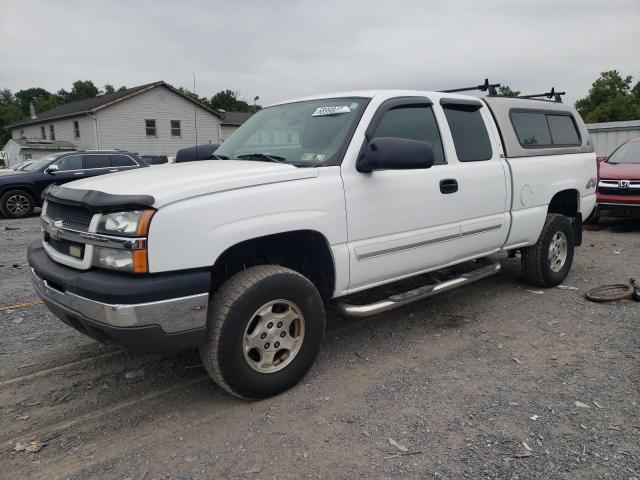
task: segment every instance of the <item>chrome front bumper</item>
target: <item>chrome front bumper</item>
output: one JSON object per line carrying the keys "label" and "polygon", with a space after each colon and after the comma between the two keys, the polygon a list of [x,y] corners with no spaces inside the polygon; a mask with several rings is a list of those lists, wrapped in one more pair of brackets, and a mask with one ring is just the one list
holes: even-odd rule
{"label": "chrome front bumper", "polygon": [[32,267],[32,280],[35,291],[55,314],[60,317],[60,312],[70,316],[79,316],[106,326],[120,328],[159,326],[164,333],[170,334],[205,328],[207,316],[208,294],[206,293],[145,303],[133,304],[109,304],[86,298],[73,293],[60,291],[38,276]]}

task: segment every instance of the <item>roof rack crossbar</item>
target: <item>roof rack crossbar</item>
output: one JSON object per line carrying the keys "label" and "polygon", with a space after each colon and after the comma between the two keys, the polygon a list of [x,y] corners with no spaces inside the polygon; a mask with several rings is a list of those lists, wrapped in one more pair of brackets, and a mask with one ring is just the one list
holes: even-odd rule
{"label": "roof rack crossbar", "polygon": [[553,99],[554,102],[558,103],[562,103],[562,99],[561,96],[566,94],[566,92],[556,92],[554,87],[548,92],[539,94],[523,95],[518,96],[517,98],[530,99],[539,99],[539,97],[545,97],[550,100]]}
{"label": "roof rack crossbar", "polygon": [[446,93],[451,93],[469,91],[477,90],[482,91],[488,91],[488,95],[497,97],[498,93],[496,89],[500,87],[500,83],[490,84],[488,79],[485,79],[483,84],[475,86],[458,88],[453,89],[441,90],[441,92]]}

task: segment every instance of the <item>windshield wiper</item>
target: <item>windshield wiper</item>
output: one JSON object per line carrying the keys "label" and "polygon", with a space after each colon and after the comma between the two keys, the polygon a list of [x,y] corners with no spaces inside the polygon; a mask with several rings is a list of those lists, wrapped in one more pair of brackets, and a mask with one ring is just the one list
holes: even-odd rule
{"label": "windshield wiper", "polygon": [[237,159],[251,160],[255,160],[272,162],[277,163],[287,163],[287,159],[283,157],[279,156],[262,153],[253,153],[249,154],[237,155]]}

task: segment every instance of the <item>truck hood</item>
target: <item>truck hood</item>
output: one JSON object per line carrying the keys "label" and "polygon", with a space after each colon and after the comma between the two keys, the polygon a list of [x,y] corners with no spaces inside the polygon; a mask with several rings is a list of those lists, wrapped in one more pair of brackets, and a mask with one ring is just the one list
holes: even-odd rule
{"label": "truck hood", "polygon": [[254,161],[232,160],[207,160],[192,162],[162,165],[122,172],[84,179],[65,184],[66,188],[97,191],[117,195],[148,195],[154,198],[153,206],[159,208],[164,205],[189,198],[213,193],[274,183],[284,182],[317,177],[318,168],[298,168],[291,165]]}
{"label": "truck hood", "polygon": [[601,162],[599,165],[599,176],[601,179],[624,180],[640,180],[640,164],[623,163],[613,164],[605,162]]}

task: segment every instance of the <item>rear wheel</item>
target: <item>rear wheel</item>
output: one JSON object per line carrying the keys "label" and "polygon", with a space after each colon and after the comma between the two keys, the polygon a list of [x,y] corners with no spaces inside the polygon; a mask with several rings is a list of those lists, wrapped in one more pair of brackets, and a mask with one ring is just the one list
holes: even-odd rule
{"label": "rear wheel", "polygon": [[3,215],[8,218],[24,218],[32,215],[35,205],[33,196],[28,192],[21,190],[10,190],[2,195],[0,199],[0,209]]}
{"label": "rear wheel", "polygon": [[222,388],[239,397],[254,399],[270,397],[295,385],[305,374],[312,365],[319,350],[325,327],[325,315],[323,302],[316,288],[307,278],[292,270],[274,265],[250,267],[235,275],[222,285],[210,301],[208,319],[208,337],[200,352],[205,369]]}
{"label": "rear wheel", "polygon": [[541,234],[535,245],[522,249],[521,265],[524,276],[528,282],[541,287],[553,287],[563,282],[570,270],[574,254],[575,242],[575,235],[570,221],[567,217],[557,214],[548,214]]}

